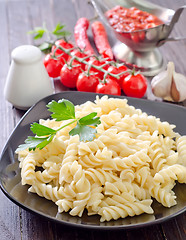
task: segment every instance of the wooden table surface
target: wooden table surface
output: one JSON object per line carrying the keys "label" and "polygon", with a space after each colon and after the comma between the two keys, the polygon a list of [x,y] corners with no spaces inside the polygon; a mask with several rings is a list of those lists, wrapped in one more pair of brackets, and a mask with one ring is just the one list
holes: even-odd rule
{"label": "wooden table surface", "polygon": [[[90,19],[95,15],[93,7],[85,0],[0,0],[0,44],[1,48],[0,53],[0,117],[1,129],[0,148],[1,151],[11,132],[24,112],[16,109],[4,99],[3,92],[5,82],[11,59],[11,51],[17,46],[25,44],[34,44],[32,37],[26,33],[37,26],[41,26],[44,21],[50,30],[59,22],[64,23],[69,31],[73,32],[74,25],[79,17],[86,17]],[[186,215],[185,213],[173,219],[158,225],[151,226],[141,229],[132,230],[112,231],[113,232],[72,229],[63,226],[34,215],[22,209],[13,203],[0,191],[0,240],[16,240],[20,239],[25,240],[39,240],[68,239],[72,240],[89,239],[93,240],[106,239],[124,239],[131,240],[133,239],[144,240],[148,239],[153,240],[181,240],[186,239]],[[173,61],[177,71],[186,75],[186,41],[175,42],[167,43],[160,48],[166,61]],[[173,30],[172,36],[186,36],[186,10]],[[186,0],[156,0],[150,1],[169,8],[175,9],[182,5],[186,4]],[[67,90],[56,82],[56,91]],[[149,90],[146,98],[153,100],[153,96]]]}

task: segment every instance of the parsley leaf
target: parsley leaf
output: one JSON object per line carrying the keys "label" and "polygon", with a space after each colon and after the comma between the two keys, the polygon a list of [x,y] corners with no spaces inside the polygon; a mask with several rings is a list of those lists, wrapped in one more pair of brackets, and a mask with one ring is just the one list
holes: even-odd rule
{"label": "parsley leaf", "polygon": [[96,131],[97,133],[96,129],[85,125],[81,125],[78,121],[76,127],[72,129],[69,133],[69,135],[72,135],[73,136],[78,134],[80,138],[80,141],[92,141],[94,139],[95,135]]}
{"label": "parsley leaf", "polygon": [[42,149],[52,141],[55,135],[53,134],[51,135],[38,144],[39,145],[35,146],[41,150]]}
{"label": "parsley leaf", "polygon": [[80,137],[80,141],[92,141],[94,138],[97,131],[95,127],[99,124],[101,123],[100,118],[95,116],[98,114],[95,112],[93,112],[81,118],[77,121],[77,123],[76,127],[72,129],[69,133],[69,135],[73,135],[71,136],[78,134]]}
{"label": "parsley leaf", "polygon": [[28,151],[35,150],[38,145],[44,141],[48,139],[48,137],[41,138],[30,136],[28,136],[27,139],[26,139],[24,144],[19,145],[17,149],[16,148],[16,152],[21,151],[22,151],[28,148],[30,150]]}
{"label": "parsley leaf", "polygon": [[27,34],[31,34],[33,35],[33,39],[36,40],[40,39],[44,37],[44,42],[42,43],[37,47],[41,48],[39,49],[45,53],[49,53],[50,52],[52,47],[57,39],[63,38],[64,39],[68,39],[66,38],[72,34],[68,31],[64,30],[65,26],[60,23],[58,23],[55,27],[53,31],[48,30],[46,25],[44,21],[43,26],[36,27],[32,30],[27,32],[29,33]]}
{"label": "parsley leaf", "polygon": [[55,134],[56,132],[56,130],[54,130],[43,125],[39,124],[35,122],[35,123],[32,124],[30,128],[32,132],[38,136],[44,136],[52,134]]}
{"label": "parsley leaf", "polygon": [[52,112],[51,117],[57,121],[68,120],[72,119],[72,121],[67,123],[56,130],[53,129],[40,124],[35,122],[31,125],[30,130],[37,136],[28,136],[24,144],[19,145],[16,151],[17,152],[24,150],[28,148],[30,152],[32,149],[33,151],[37,148],[42,149],[52,141],[55,136],[56,133],[67,126],[72,124],[76,122],[77,123],[75,127],[69,132],[69,135],[74,135],[78,134],[80,138],[80,141],[92,141],[94,138],[97,131],[96,129],[97,125],[101,123],[99,117],[97,117],[97,113],[93,112],[81,118],[76,118],[75,113],[75,108],[73,104],[73,103],[68,100],[64,99],[62,99],[57,102],[53,100],[54,101],[49,102],[47,106],[48,107],[48,111]]}
{"label": "parsley leaf", "polygon": [[53,45],[52,43],[47,42],[43,42],[40,46],[39,44],[39,49],[43,52],[45,53],[49,53],[50,52]]}
{"label": "parsley leaf", "polygon": [[45,32],[46,34],[46,29],[45,29],[42,27],[35,27],[33,30],[28,32],[28,34],[34,34],[34,38],[35,40],[38,39],[42,38],[44,34]]}
{"label": "parsley leaf", "polygon": [[70,101],[63,99],[57,102],[55,101],[54,100],[47,105],[48,109],[48,111],[53,112],[52,117],[54,119],[57,121],[59,121],[71,119],[75,119],[75,108],[73,104]]}
{"label": "parsley leaf", "polygon": [[71,33],[67,31],[62,30],[64,31],[61,30],[66,26],[64,25],[60,25],[62,24],[58,23],[55,28],[52,32],[52,34],[56,35],[57,37],[61,37],[59,36],[64,37],[71,35]]}
{"label": "parsley leaf", "polygon": [[79,123],[82,125],[87,125],[96,126],[101,123],[100,118],[95,116],[98,114],[95,112],[93,112],[89,114],[84,117],[83,116],[80,120],[79,118]]}
{"label": "parsley leaf", "polygon": [[64,25],[63,25],[60,23],[58,23],[55,28],[52,32],[54,34],[61,30],[66,26]]}

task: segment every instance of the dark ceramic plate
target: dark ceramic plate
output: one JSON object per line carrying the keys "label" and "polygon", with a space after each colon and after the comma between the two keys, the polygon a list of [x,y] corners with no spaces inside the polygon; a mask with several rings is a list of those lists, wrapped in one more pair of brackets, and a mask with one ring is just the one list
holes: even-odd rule
{"label": "dark ceramic plate", "polygon": [[[49,117],[50,113],[46,110],[46,104],[52,100],[58,100],[62,98],[68,99],[75,104],[81,104],[88,100],[93,101],[95,100],[96,94],[92,93],[72,92],[63,92],[52,95],[45,98],[40,101],[29,110],[26,113],[20,121],[8,140],[1,155],[0,164],[0,185],[2,190],[8,198],[18,205],[25,209],[54,221],[71,226],[78,227],[113,230],[142,227],[163,222],[172,218],[182,213],[186,210],[186,188],[184,184],[177,184],[174,190],[177,197],[177,205],[169,209],[164,207],[155,200],[153,204],[154,214],[152,215],[143,214],[139,216],[129,217],[115,221],[100,223],[99,216],[87,216],[86,211],[81,218],[71,216],[67,213],[57,214],[57,206],[52,202],[40,197],[35,194],[29,193],[27,192],[28,186],[21,186],[20,170],[18,166],[18,161],[14,154],[15,150],[19,144],[23,143],[26,138],[30,133],[29,127],[32,122],[37,121],[41,118],[45,119]],[[176,131],[183,135],[186,134],[186,126],[185,122],[186,116],[186,109],[172,104],[148,101],[143,99],[128,98],[128,103],[136,108],[140,108],[149,114],[154,115],[162,120],[166,120],[176,125]]]}

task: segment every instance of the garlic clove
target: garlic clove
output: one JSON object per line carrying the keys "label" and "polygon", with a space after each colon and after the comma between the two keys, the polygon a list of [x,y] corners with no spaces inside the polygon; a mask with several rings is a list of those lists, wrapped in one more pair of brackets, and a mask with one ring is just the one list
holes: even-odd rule
{"label": "garlic clove", "polygon": [[[170,89],[168,82],[164,80],[167,78],[167,72],[163,72],[159,74],[153,78],[151,83],[152,89],[153,94],[158,97],[164,98],[168,93],[169,91],[169,87]],[[159,80],[162,79],[161,81]]]}
{"label": "garlic clove", "polygon": [[167,70],[161,72],[152,79],[151,84],[153,94],[158,97],[171,99],[170,91],[171,87],[172,77],[174,69],[174,64],[173,62],[169,62],[167,65]]}
{"label": "garlic clove", "polygon": [[171,90],[171,97],[172,97],[174,101],[179,102],[184,101],[186,98],[186,76],[183,75],[179,73],[176,73],[174,70],[173,74]]}
{"label": "garlic clove", "polygon": [[167,70],[160,73],[152,79],[151,85],[152,87],[152,92],[153,92],[155,96],[163,98],[165,100],[169,101],[180,102],[186,100],[186,76],[183,75],[175,72],[175,67],[173,62],[169,62],[167,65]]}
{"label": "garlic clove", "polygon": [[180,96],[180,94],[177,88],[176,89],[176,85],[174,79],[173,77],[171,87],[171,92],[170,92],[172,100],[172,101],[179,102]]}

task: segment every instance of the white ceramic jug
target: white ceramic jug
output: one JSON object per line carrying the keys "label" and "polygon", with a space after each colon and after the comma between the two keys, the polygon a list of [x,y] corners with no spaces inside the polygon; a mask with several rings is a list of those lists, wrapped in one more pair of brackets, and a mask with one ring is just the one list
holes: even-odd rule
{"label": "white ceramic jug", "polygon": [[23,45],[14,49],[11,54],[12,60],[11,64],[6,81],[4,91],[5,98],[17,108],[25,110],[29,108],[39,100],[45,97],[54,93],[54,89],[53,84],[43,64],[42,59],[42,55],[40,49],[34,46],[30,45]]}

